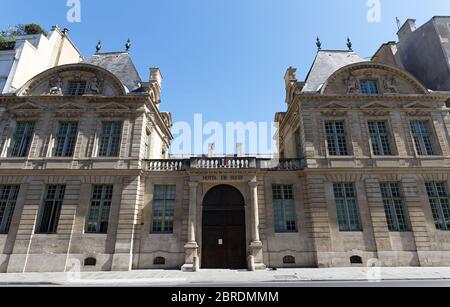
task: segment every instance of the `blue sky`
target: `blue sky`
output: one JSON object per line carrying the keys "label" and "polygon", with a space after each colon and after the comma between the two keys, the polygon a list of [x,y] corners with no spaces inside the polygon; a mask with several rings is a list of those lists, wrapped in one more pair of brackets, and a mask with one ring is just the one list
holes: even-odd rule
{"label": "blue sky", "polygon": [[54,24],[69,28],[71,36],[86,57],[92,54],[99,39],[103,42],[103,51],[121,51],[128,37],[132,39],[132,55],[143,79],[148,79],[148,67],[159,66],[164,76],[163,100],[162,109],[172,111],[174,120],[192,122],[194,112],[202,112],[205,121],[272,121],[275,112],[285,110],[283,75],[288,66],[298,67],[298,78],[303,80],[316,54],[315,40],[317,35],[322,39],[324,49],[345,49],[347,36],[351,37],[356,51],[363,57],[370,57],[383,42],[396,39],[396,15],[404,22],[407,18],[416,18],[419,25],[436,15],[450,15],[450,2],[446,0],[382,0],[381,23],[371,23],[367,22],[367,0],[318,0],[312,1],[290,0],[135,0],[122,1],[82,0],[81,23],[70,23],[66,21],[67,0],[0,0],[0,29],[19,23],[37,22],[48,29]]}

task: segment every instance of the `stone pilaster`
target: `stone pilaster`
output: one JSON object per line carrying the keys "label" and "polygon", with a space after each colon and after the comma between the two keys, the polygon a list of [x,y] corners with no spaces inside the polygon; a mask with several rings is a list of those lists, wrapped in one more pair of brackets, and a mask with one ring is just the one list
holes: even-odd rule
{"label": "stone pilaster", "polygon": [[134,177],[130,178],[125,178],[124,186],[122,194],[120,209],[119,218],[115,248],[115,252],[113,257],[112,270],[115,271],[128,271],[132,269],[133,251],[134,243],[137,230],[136,228],[138,219],[138,213],[142,200],[141,194],[143,190],[142,182],[140,177]]}
{"label": "stone pilaster", "polygon": [[392,262],[391,257],[388,255],[392,254],[392,245],[390,239],[390,235],[385,212],[380,186],[380,182],[377,176],[370,176],[365,181],[367,196],[367,200],[371,218],[375,243],[379,260],[383,266],[389,266]]}
{"label": "stone pilaster", "polygon": [[308,205],[305,209],[305,217],[307,230],[311,237],[314,245],[316,256],[316,265],[321,268],[326,267],[332,267],[333,265],[330,253],[332,251],[331,244],[331,234],[329,220],[328,209],[327,205],[324,185],[326,180],[321,176],[309,176],[306,180],[306,186]]}
{"label": "stone pilaster", "polygon": [[190,182],[189,185],[190,190],[189,201],[189,210],[188,233],[188,241],[185,246],[185,250],[186,254],[185,263],[182,268],[183,271],[192,272],[198,271],[200,266],[199,264],[198,251],[199,247],[196,239],[197,225],[197,198],[198,182]]}
{"label": "stone pilaster", "polygon": [[251,206],[252,240],[250,247],[249,263],[248,266],[250,270],[257,270],[264,269],[267,267],[264,265],[263,252],[263,245],[260,238],[260,223],[259,214],[258,191],[258,182],[256,178],[249,182]]}
{"label": "stone pilaster", "polygon": [[432,266],[432,261],[427,255],[431,249],[431,241],[429,236],[425,214],[420,196],[418,192],[418,180],[416,175],[403,176],[402,183],[406,205],[414,237],[419,263],[422,266]]}

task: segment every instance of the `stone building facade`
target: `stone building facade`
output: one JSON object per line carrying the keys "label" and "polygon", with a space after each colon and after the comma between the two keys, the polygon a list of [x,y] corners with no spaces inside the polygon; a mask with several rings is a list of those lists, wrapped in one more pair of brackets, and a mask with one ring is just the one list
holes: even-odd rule
{"label": "stone building facade", "polygon": [[77,267],[85,271],[148,269],[180,269],[194,271],[203,268],[261,269],[287,267],[335,267],[375,264],[386,266],[450,266],[450,171],[450,115],[446,103],[450,95],[444,92],[431,93],[407,71],[389,65],[364,60],[352,51],[319,50],[306,81],[297,81],[295,68],[289,68],[285,75],[287,111],[276,114],[275,119],[279,124],[280,158],[268,159],[236,156],[228,157],[196,157],[178,160],[169,158],[171,115],[160,110],[162,77],[159,69],[151,69],[148,83],[141,80],[127,52],[99,53],[80,63],[54,67],[34,77],[13,95],[0,96],[0,272],[67,271]]}

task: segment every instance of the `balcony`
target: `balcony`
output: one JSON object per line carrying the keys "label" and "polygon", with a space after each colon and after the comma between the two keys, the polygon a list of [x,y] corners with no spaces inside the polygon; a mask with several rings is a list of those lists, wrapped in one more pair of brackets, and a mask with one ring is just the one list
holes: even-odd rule
{"label": "balcony", "polygon": [[196,170],[200,169],[205,170],[217,170],[221,169],[226,170],[259,170],[257,169],[273,171],[296,171],[301,170],[303,165],[301,160],[293,159],[272,160],[270,159],[261,159],[253,157],[225,157],[215,158],[196,157],[188,159],[177,159],[155,160],[145,160],[145,170],[151,172],[166,172],[179,171]]}

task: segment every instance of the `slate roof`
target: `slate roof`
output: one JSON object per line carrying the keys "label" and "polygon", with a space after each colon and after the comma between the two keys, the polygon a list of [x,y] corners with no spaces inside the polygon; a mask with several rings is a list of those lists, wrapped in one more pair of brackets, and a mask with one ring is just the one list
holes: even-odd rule
{"label": "slate roof", "polygon": [[338,70],[343,67],[351,64],[366,61],[358,55],[352,51],[328,50],[320,50],[317,54],[313,64],[306,78],[306,83],[302,91],[303,92],[318,92],[326,81],[332,74]]}
{"label": "slate roof", "polygon": [[140,88],[140,84],[142,81],[136,68],[128,52],[114,52],[110,53],[98,53],[84,60],[83,63],[94,65],[101,67],[107,70],[115,75],[128,89],[131,92],[135,91]]}

